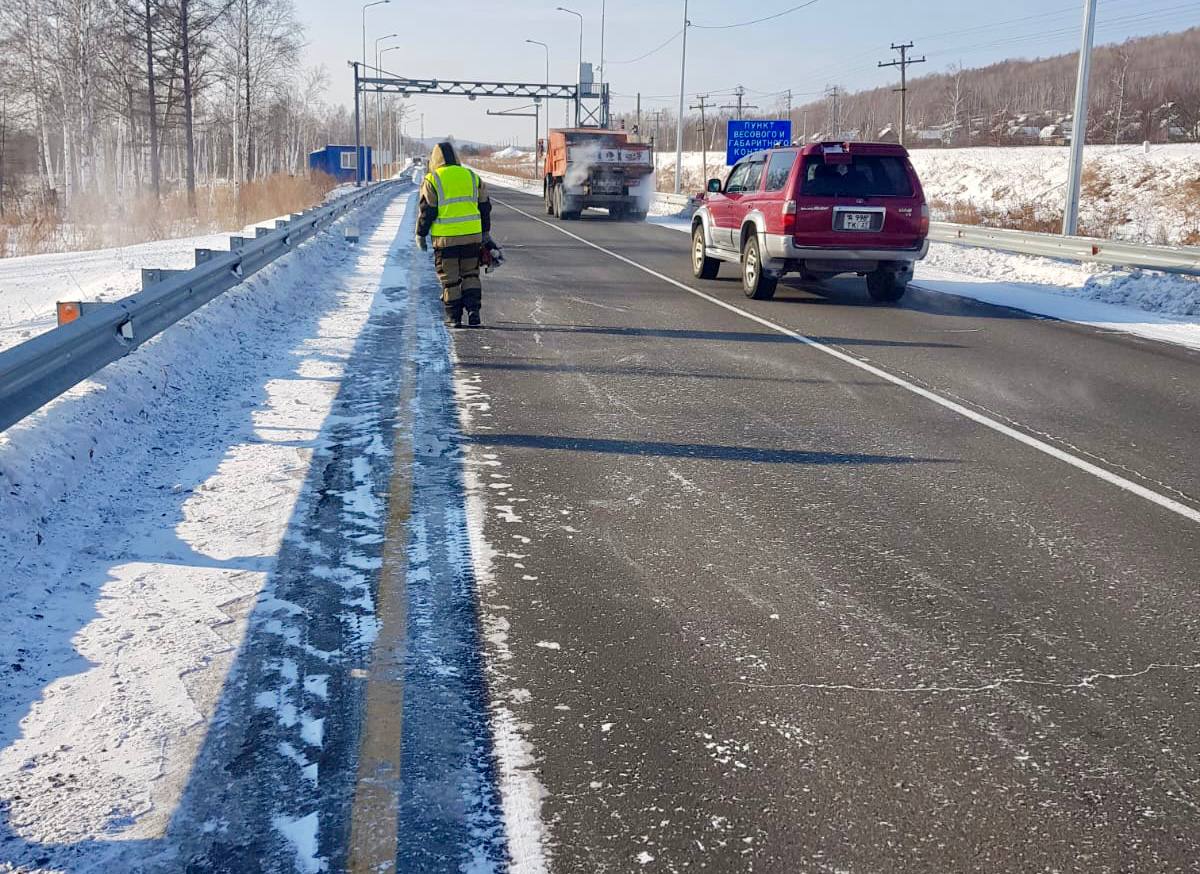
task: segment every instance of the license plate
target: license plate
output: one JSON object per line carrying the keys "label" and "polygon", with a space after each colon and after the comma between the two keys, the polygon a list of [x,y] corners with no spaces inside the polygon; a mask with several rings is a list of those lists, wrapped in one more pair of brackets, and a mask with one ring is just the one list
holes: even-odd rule
{"label": "license plate", "polygon": [[841,229],[848,231],[872,231],[872,227],[873,213],[842,212],[841,214]]}

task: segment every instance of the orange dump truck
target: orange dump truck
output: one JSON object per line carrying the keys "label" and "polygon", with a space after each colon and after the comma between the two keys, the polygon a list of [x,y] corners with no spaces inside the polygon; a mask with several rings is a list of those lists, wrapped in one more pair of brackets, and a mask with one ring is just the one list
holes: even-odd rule
{"label": "orange dump truck", "polygon": [[613,219],[643,220],[653,197],[655,185],[652,151],[648,144],[630,142],[626,131],[590,129],[558,129],[549,131],[544,188],[546,213],[562,220],[578,219],[583,210],[590,207],[606,208]]}

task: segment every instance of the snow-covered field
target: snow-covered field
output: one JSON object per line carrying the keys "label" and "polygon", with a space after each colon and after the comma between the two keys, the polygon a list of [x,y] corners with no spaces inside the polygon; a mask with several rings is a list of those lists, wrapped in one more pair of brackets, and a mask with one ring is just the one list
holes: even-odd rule
{"label": "snow-covered field", "polygon": [[[230,233],[215,233],[108,249],[0,259],[0,350],[16,345],[56,326],[56,301],[73,300],[88,302],[117,300],[140,290],[141,268],[187,269],[194,266],[194,250],[198,248],[227,250]],[[255,225],[250,225],[241,233],[253,237]],[[273,221],[260,224],[273,227]]]}

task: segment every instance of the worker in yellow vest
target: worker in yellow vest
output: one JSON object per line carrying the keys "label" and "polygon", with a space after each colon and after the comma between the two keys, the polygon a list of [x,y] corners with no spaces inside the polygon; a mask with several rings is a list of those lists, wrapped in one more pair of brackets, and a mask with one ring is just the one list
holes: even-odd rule
{"label": "worker in yellow vest", "polygon": [[491,205],[485,184],[476,173],[460,164],[452,144],[444,141],[434,147],[428,164],[429,172],[425,177],[420,190],[420,213],[416,232],[417,244],[422,250],[428,250],[427,235],[433,238],[435,266],[442,288],[442,296],[448,324],[462,328],[464,311],[470,327],[479,327],[482,290],[480,278],[480,251],[485,239],[490,240]]}

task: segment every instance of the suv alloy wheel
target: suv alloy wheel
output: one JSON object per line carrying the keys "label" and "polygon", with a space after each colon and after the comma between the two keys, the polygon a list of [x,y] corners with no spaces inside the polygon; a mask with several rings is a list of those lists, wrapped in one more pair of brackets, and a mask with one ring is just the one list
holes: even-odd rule
{"label": "suv alloy wheel", "polygon": [[778,282],[778,278],[765,272],[763,265],[758,235],[754,232],[745,242],[742,253],[742,271],[743,289],[746,296],[756,300],[769,300],[774,296]]}
{"label": "suv alloy wheel", "polygon": [[697,223],[693,231],[692,242],[692,260],[693,274],[696,278],[709,280],[717,277],[720,264],[719,260],[708,257],[705,252],[705,235],[703,223]]}

